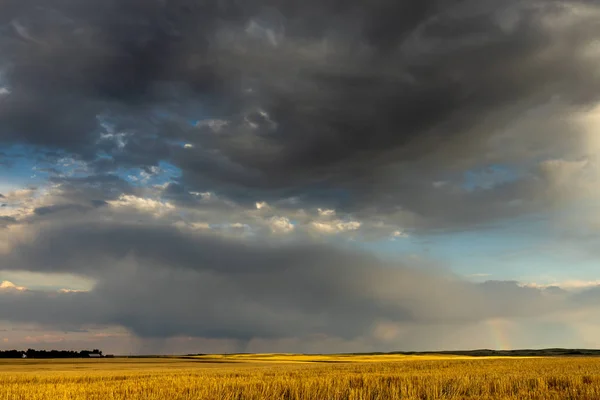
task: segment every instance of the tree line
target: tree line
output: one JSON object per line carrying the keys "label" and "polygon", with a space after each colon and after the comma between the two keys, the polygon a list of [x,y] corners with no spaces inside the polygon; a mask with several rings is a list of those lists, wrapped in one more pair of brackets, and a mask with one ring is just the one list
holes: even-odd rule
{"label": "tree line", "polygon": [[0,351],[0,358],[71,358],[76,358],[103,357],[102,351],[98,349],[90,350],[73,351],[63,350],[49,350],[51,351],[41,350],[29,349],[25,351],[17,350],[12,350]]}

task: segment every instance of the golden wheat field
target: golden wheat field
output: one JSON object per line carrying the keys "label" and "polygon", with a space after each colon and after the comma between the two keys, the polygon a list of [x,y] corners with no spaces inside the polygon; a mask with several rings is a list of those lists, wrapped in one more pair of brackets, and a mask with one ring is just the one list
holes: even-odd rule
{"label": "golden wheat field", "polygon": [[600,399],[600,358],[486,358],[414,356],[314,356],[288,355],[233,355],[180,358],[151,358],[143,359],[123,358],[92,360],[0,360],[0,400],[51,400],[62,399],[85,400],[126,400],[257,399],[462,399]]}

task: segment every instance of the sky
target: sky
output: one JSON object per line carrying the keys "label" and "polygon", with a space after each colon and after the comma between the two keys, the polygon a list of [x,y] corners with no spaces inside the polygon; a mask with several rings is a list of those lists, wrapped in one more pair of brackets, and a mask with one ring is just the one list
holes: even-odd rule
{"label": "sky", "polygon": [[7,0],[0,3],[0,349],[100,349],[113,354],[172,354],[242,352],[348,352],[567,347],[600,348],[600,133],[600,5],[590,0],[441,0],[400,1],[169,0]]}

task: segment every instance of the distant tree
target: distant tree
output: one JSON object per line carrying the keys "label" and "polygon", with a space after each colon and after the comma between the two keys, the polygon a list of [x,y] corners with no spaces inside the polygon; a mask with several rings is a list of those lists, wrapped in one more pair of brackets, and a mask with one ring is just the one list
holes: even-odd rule
{"label": "distant tree", "polygon": [[83,350],[79,352],[75,351],[55,350],[45,351],[47,350],[37,350],[29,348],[27,351],[12,350],[0,351],[0,358],[23,358],[24,355],[28,358],[87,358],[91,354],[97,354],[102,356],[102,351],[95,349],[92,351],[87,350]]}

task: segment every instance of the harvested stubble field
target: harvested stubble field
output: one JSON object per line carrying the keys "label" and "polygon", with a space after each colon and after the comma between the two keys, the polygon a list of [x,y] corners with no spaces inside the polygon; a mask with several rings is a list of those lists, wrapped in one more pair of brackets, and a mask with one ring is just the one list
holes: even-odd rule
{"label": "harvested stubble field", "polygon": [[439,356],[322,356],[278,355],[241,355],[237,356],[207,356],[183,358],[123,358],[92,360],[0,360],[0,400],[54,400],[58,399],[91,400],[244,399],[455,399],[600,399],[600,358],[475,358]]}

